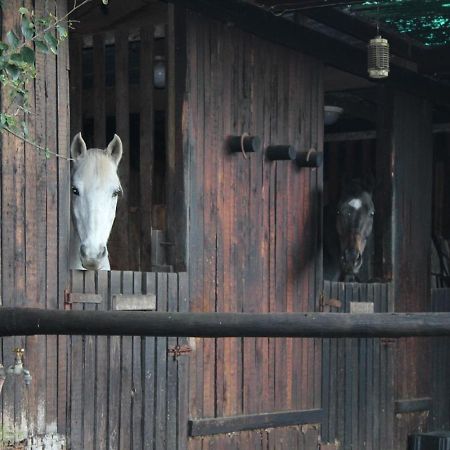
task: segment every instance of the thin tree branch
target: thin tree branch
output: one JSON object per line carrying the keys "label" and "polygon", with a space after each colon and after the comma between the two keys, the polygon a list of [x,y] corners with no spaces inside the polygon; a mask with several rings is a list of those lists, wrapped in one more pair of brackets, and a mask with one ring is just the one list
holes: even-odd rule
{"label": "thin tree branch", "polygon": [[47,148],[43,147],[21,135],[12,129],[8,127],[4,126],[2,129],[14,136],[20,139],[24,142],[32,146],[38,150],[39,151],[43,152],[47,155],[50,154],[56,157],[67,160],[68,161],[72,161],[75,159],[60,154],[52,151]]}

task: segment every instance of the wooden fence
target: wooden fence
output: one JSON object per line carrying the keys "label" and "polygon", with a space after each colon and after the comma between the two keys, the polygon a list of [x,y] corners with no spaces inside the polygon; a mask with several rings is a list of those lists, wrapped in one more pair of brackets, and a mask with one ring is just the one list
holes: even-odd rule
{"label": "wooden fence", "polygon": [[[324,420],[321,431],[322,442],[334,443],[338,441],[340,450],[368,449],[373,450],[393,448],[393,395],[393,358],[392,339],[360,339],[323,339],[322,348],[322,407],[324,411]],[[390,284],[373,283],[369,284],[329,282],[324,281],[323,310],[335,312],[370,312],[372,307],[374,312],[390,312]]]}
{"label": "wooden fence", "polygon": [[[450,428],[450,338],[446,337],[437,337],[432,339],[432,396],[433,400],[432,413],[432,424],[433,430],[445,430]],[[450,312],[450,289],[432,289],[432,310],[435,312]]]}
{"label": "wooden fence", "polygon": [[[185,449],[187,444],[187,359],[182,356],[175,358],[167,353],[171,348],[184,343],[185,339],[153,337],[140,337],[72,336],[68,343],[67,389],[68,409],[69,445],[72,450],[127,449]],[[121,294],[132,300],[134,296],[156,294],[156,311],[187,311],[187,274],[174,274],[130,272],[78,272],[72,272],[71,290],[68,299],[74,299],[69,305],[73,310],[101,311],[118,309],[117,295]]]}

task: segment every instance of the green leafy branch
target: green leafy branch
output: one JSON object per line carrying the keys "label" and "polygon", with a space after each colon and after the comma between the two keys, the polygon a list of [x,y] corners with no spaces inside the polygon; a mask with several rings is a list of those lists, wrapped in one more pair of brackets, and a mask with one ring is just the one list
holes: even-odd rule
{"label": "green leafy branch", "polygon": [[[19,8],[18,13],[20,17],[20,30],[9,30],[6,34],[5,39],[0,41],[0,83],[2,87],[2,109],[0,113],[0,132],[10,134],[30,145],[47,158],[54,156],[70,160],[70,158],[52,151],[47,147],[41,146],[30,137],[28,127],[28,118],[31,113],[30,104],[30,94],[29,87],[31,83],[37,76],[36,67],[36,52],[45,54],[52,53],[56,55],[60,44],[68,38],[68,30],[73,27],[73,21],[69,19],[70,15],[92,0],[84,0],[79,3],[75,0],[72,9],[63,16],[59,18],[52,13],[42,16],[37,16],[34,11],[23,7]],[[102,0],[103,4],[107,4],[109,0]]]}

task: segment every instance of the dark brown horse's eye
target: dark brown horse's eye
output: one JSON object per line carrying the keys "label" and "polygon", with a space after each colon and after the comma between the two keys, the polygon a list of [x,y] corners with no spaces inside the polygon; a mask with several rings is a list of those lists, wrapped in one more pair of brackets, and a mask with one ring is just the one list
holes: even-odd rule
{"label": "dark brown horse's eye", "polygon": [[121,190],[120,189],[116,189],[113,193],[114,194],[111,196],[116,197],[121,193]]}
{"label": "dark brown horse's eye", "polygon": [[72,186],[72,192],[73,194],[79,196],[79,194],[80,196],[79,191],[76,187]]}

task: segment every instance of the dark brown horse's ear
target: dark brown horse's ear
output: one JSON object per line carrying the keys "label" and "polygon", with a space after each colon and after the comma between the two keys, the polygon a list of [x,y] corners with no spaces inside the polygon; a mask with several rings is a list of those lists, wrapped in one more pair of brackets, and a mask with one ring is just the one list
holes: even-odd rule
{"label": "dark brown horse's ear", "polygon": [[72,141],[71,146],[71,157],[75,160],[77,160],[85,156],[87,151],[87,147],[85,142],[82,137],[81,132],[80,132],[75,135],[75,136]]}
{"label": "dark brown horse's ear", "polygon": [[117,167],[121,159],[123,151],[123,147],[122,142],[120,138],[116,133],[113,138],[109,144],[106,150],[107,152],[115,162],[115,163]]}

